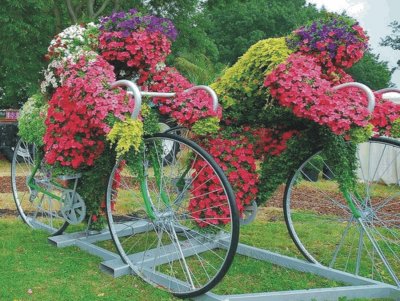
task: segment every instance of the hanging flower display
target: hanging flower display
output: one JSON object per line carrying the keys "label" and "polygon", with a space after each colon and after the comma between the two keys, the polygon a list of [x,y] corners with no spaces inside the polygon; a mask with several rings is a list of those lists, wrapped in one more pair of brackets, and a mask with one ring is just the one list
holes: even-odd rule
{"label": "hanging flower display", "polygon": [[[31,135],[28,130],[22,130],[19,134],[26,140],[43,146],[45,163],[54,166],[58,173],[81,173],[82,177],[77,188],[78,193],[85,199],[88,216],[92,216],[91,222],[93,227],[101,221],[101,204],[104,199],[103,189],[106,185],[105,175],[110,174],[115,158],[129,151],[138,151],[142,144],[143,133],[151,134],[158,130],[157,118],[151,118],[143,124],[143,119],[150,114],[165,114],[180,124],[193,129],[196,133],[201,134],[218,131],[219,118],[222,110],[210,110],[212,99],[208,93],[198,90],[186,91],[194,86],[175,69],[166,66],[165,61],[170,52],[171,42],[176,39],[177,32],[171,21],[163,18],[143,15],[133,9],[127,12],[117,12],[100,20],[100,24],[73,25],[56,35],[51,42],[45,57],[49,62],[42,81],[40,97],[34,97],[24,106],[20,125],[20,129],[29,129],[33,125],[43,138]],[[174,99],[144,99],[145,112],[135,121],[130,116],[133,109],[133,100],[121,89],[111,89],[111,84],[121,78],[133,80],[144,90],[177,93]],[[40,118],[28,118],[32,113],[40,114]]]}

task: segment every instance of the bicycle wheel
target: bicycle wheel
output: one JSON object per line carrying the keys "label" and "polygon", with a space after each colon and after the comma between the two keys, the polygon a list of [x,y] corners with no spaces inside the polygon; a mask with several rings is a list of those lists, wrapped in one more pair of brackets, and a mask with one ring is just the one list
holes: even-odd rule
{"label": "bicycle wheel", "polygon": [[[129,265],[135,273],[148,282],[181,297],[193,297],[206,292],[216,285],[226,273],[232,261],[238,244],[239,222],[233,192],[222,171],[211,157],[196,144],[182,137],[160,133],[144,140],[144,149],[139,155],[120,159],[115,166],[110,177],[107,193],[107,213],[110,232],[123,261]],[[179,151],[173,150],[174,156],[166,165],[163,146],[171,145]]]}
{"label": "bicycle wheel", "polygon": [[68,224],[64,219],[60,211],[62,203],[56,200],[50,196],[41,192],[41,188],[55,195],[60,193],[53,190],[50,183],[51,177],[51,171],[40,161],[37,172],[31,182],[35,184],[39,189],[29,188],[28,183],[37,162],[37,153],[38,151],[35,145],[27,143],[20,139],[14,151],[11,167],[11,176],[13,197],[18,211],[23,221],[31,227],[35,229],[40,229],[48,231],[52,235],[56,235],[60,234],[67,228]]}
{"label": "bicycle wheel", "polygon": [[[325,159],[320,167],[315,163],[325,157],[323,151],[316,153],[303,163],[292,177],[288,179],[284,199],[284,211],[286,223],[290,234],[297,247],[307,260],[340,270],[399,286],[400,268],[400,189],[399,185],[400,157],[400,143],[391,139],[379,138],[372,138],[368,142],[358,145],[357,154],[359,165],[356,188],[349,196],[350,202],[345,199],[335,178],[335,171]],[[311,179],[310,170],[316,170],[317,174],[316,180]]]}

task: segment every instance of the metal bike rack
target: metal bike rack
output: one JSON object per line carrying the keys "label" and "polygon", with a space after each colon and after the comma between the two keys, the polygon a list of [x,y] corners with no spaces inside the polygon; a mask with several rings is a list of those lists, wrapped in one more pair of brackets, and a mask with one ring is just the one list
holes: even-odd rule
{"label": "metal bike rack", "polygon": [[[400,300],[400,288],[387,284],[351,274],[283,255],[247,245],[243,244],[239,244],[237,254],[249,257],[258,260],[268,262],[289,269],[295,270],[301,272],[311,273],[328,279],[348,284],[348,286],[272,292],[238,294],[232,295],[220,295],[210,292],[200,296],[193,298],[193,300],[200,301],[235,301],[233,300],[242,301],[285,301],[289,300],[293,301],[306,300],[337,300],[341,297],[352,298],[392,298],[395,300]],[[76,246],[85,251],[93,255],[100,257],[104,260],[100,265],[100,269],[114,277],[119,277],[124,275],[133,274],[133,272],[128,265],[122,262],[119,255],[96,245],[96,243],[101,241],[110,240],[111,236],[108,230],[103,230],[97,234],[89,235],[86,231],[50,237],[49,241],[58,247]],[[171,277],[165,274],[155,273],[149,269],[148,273],[153,273],[153,276],[157,278],[161,286],[164,280],[171,281]],[[139,231],[147,225],[140,225],[132,231]],[[138,253],[131,256],[137,256],[142,257],[142,253]],[[179,280],[172,279],[178,285],[180,285]]]}

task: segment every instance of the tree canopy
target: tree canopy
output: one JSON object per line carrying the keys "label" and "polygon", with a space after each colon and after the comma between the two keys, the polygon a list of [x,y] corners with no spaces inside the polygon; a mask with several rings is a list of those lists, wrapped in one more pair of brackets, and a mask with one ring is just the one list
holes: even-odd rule
{"label": "tree canopy", "polygon": [[355,81],[363,83],[372,89],[377,90],[385,88],[389,86],[390,82],[391,76],[394,70],[390,70],[388,66],[388,62],[379,60],[379,55],[374,54],[370,50],[364,54],[363,58],[347,71],[353,77]]}
{"label": "tree canopy", "polygon": [[[400,50],[400,24],[398,21],[394,21],[388,25],[392,28],[392,34],[382,39],[381,44],[383,46],[388,46],[394,49],[395,50]],[[399,69],[400,67],[400,60],[397,61],[398,67]]]}
{"label": "tree canopy", "polygon": [[204,12],[205,16],[209,21],[207,29],[208,35],[215,41],[220,53],[220,61],[227,63],[232,64],[252,45],[264,38],[284,36],[294,29],[308,21],[315,19],[320,14],[314,5],[306,4],[306,0],[287,0],[283,6],[282,1],[276,0],[263,1],[253,0],[212,0],[206,2]]}
{"label": "tree canopy", "polygon": [[[0,15],[0,38],[2,42],[0,48],[0,108],[19,107],[37,87],[42,77],[41,72],[45,65],[44,56],[50,41],[53,36],[72,24],[97,20],[99,16],[107,15],[114,11],[125,10],[135,8],[143,12],[169,18],[173,21],[178,31],[178,37],[173,46],[169,62],[182,69],[183,73],[196,81],[212,81],[224,66],[233,64],[251,45],[262,39],[283,36],[299,26],[317,18],[322,13],[313,5],[307,4],[305,0],[287,0],[283,6],[280,0],[261,1],[257,0],[151,0],[144,1],[136,0],[119,1],[121,0],[87,1],[67,0],[3,0]],[[369,56],[355,69],[356,78],[373,87],[382,86],[382,81],[386,80],[389,69],[374,56]],[[394,33],[381,42],[398,50],[400,25],[395,21],[392,25]],[[374,76],[379,73],[383,76]]]}

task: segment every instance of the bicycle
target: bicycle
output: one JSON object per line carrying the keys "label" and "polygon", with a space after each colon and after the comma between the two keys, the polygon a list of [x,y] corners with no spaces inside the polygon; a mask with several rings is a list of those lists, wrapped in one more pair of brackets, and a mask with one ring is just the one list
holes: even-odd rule
{"label": "bicycle", "polygon": [[[325,156],[323,148],[319,150],[303,161],[287,180],[283,203],[285,221],[290,235],[300,252],[308,261],[394,285],[400,286],[400,230],[400,179],[396,176],[399,169],[400,141],[384,137],[373,137],[368,141],[357,146],[357,157],[359,164],[359,168],[357,172],[356,187],[354,191],[341,190],[335,175],[335,170]],[[375,102],[373,92],[364,85],[352,83],[337,86],[336,89],[352,85],[361,88],[368,95],[369,103],[368,109],[372,112]],[[393,92],[400,92],[400,90],[388,88],[376,92],[378,93]],[[314,170],[317,176],[314,180],[310,174],[310,170]]]}
{"label": "bicycle", "polygon": [[[181,297],[191,297],[201,295],[215,286],[226,273],[232,262],[238,243],[239,223],[235,200],[232,189],[222,171],[209,154],[192,141],[172,131],[168,133],[159,133],[144,138],[143,149],[137,154],[130,153],[118,159],[109,177],[106,193],[106,213],[110,235],[123,261],[131,268],[132,272],[151,284]],[[78,224],[87,219],[85,201],[76,190],[81,174],[55,176],[52,168],[43,161],[43,151],[35,146],[20,140],[16,146],[12,163],[12,187],[14,199],[19,213],[24,222],[35,229],[43,229],[56,236],[64,232],[70,224]],[[175,93],[141,92],[135,83],[125,80],[119,80],[110,87],[127,87],[129,95],[133,96],[135,105],[131,118],[137,118],[140,111],[142,96],[153,97],[173,97]],[[204,207],[193,209],[193,200],[214,199],[214,208]],[[204,89],[212,95],[215,109],[218,104],[215,93],[209,88],[204,86],[198,86],[191,89]],[[61,183],[66,180],[70,183],[67,188]],[[132,169],[133,164],[139,164],[139,168]]]}

